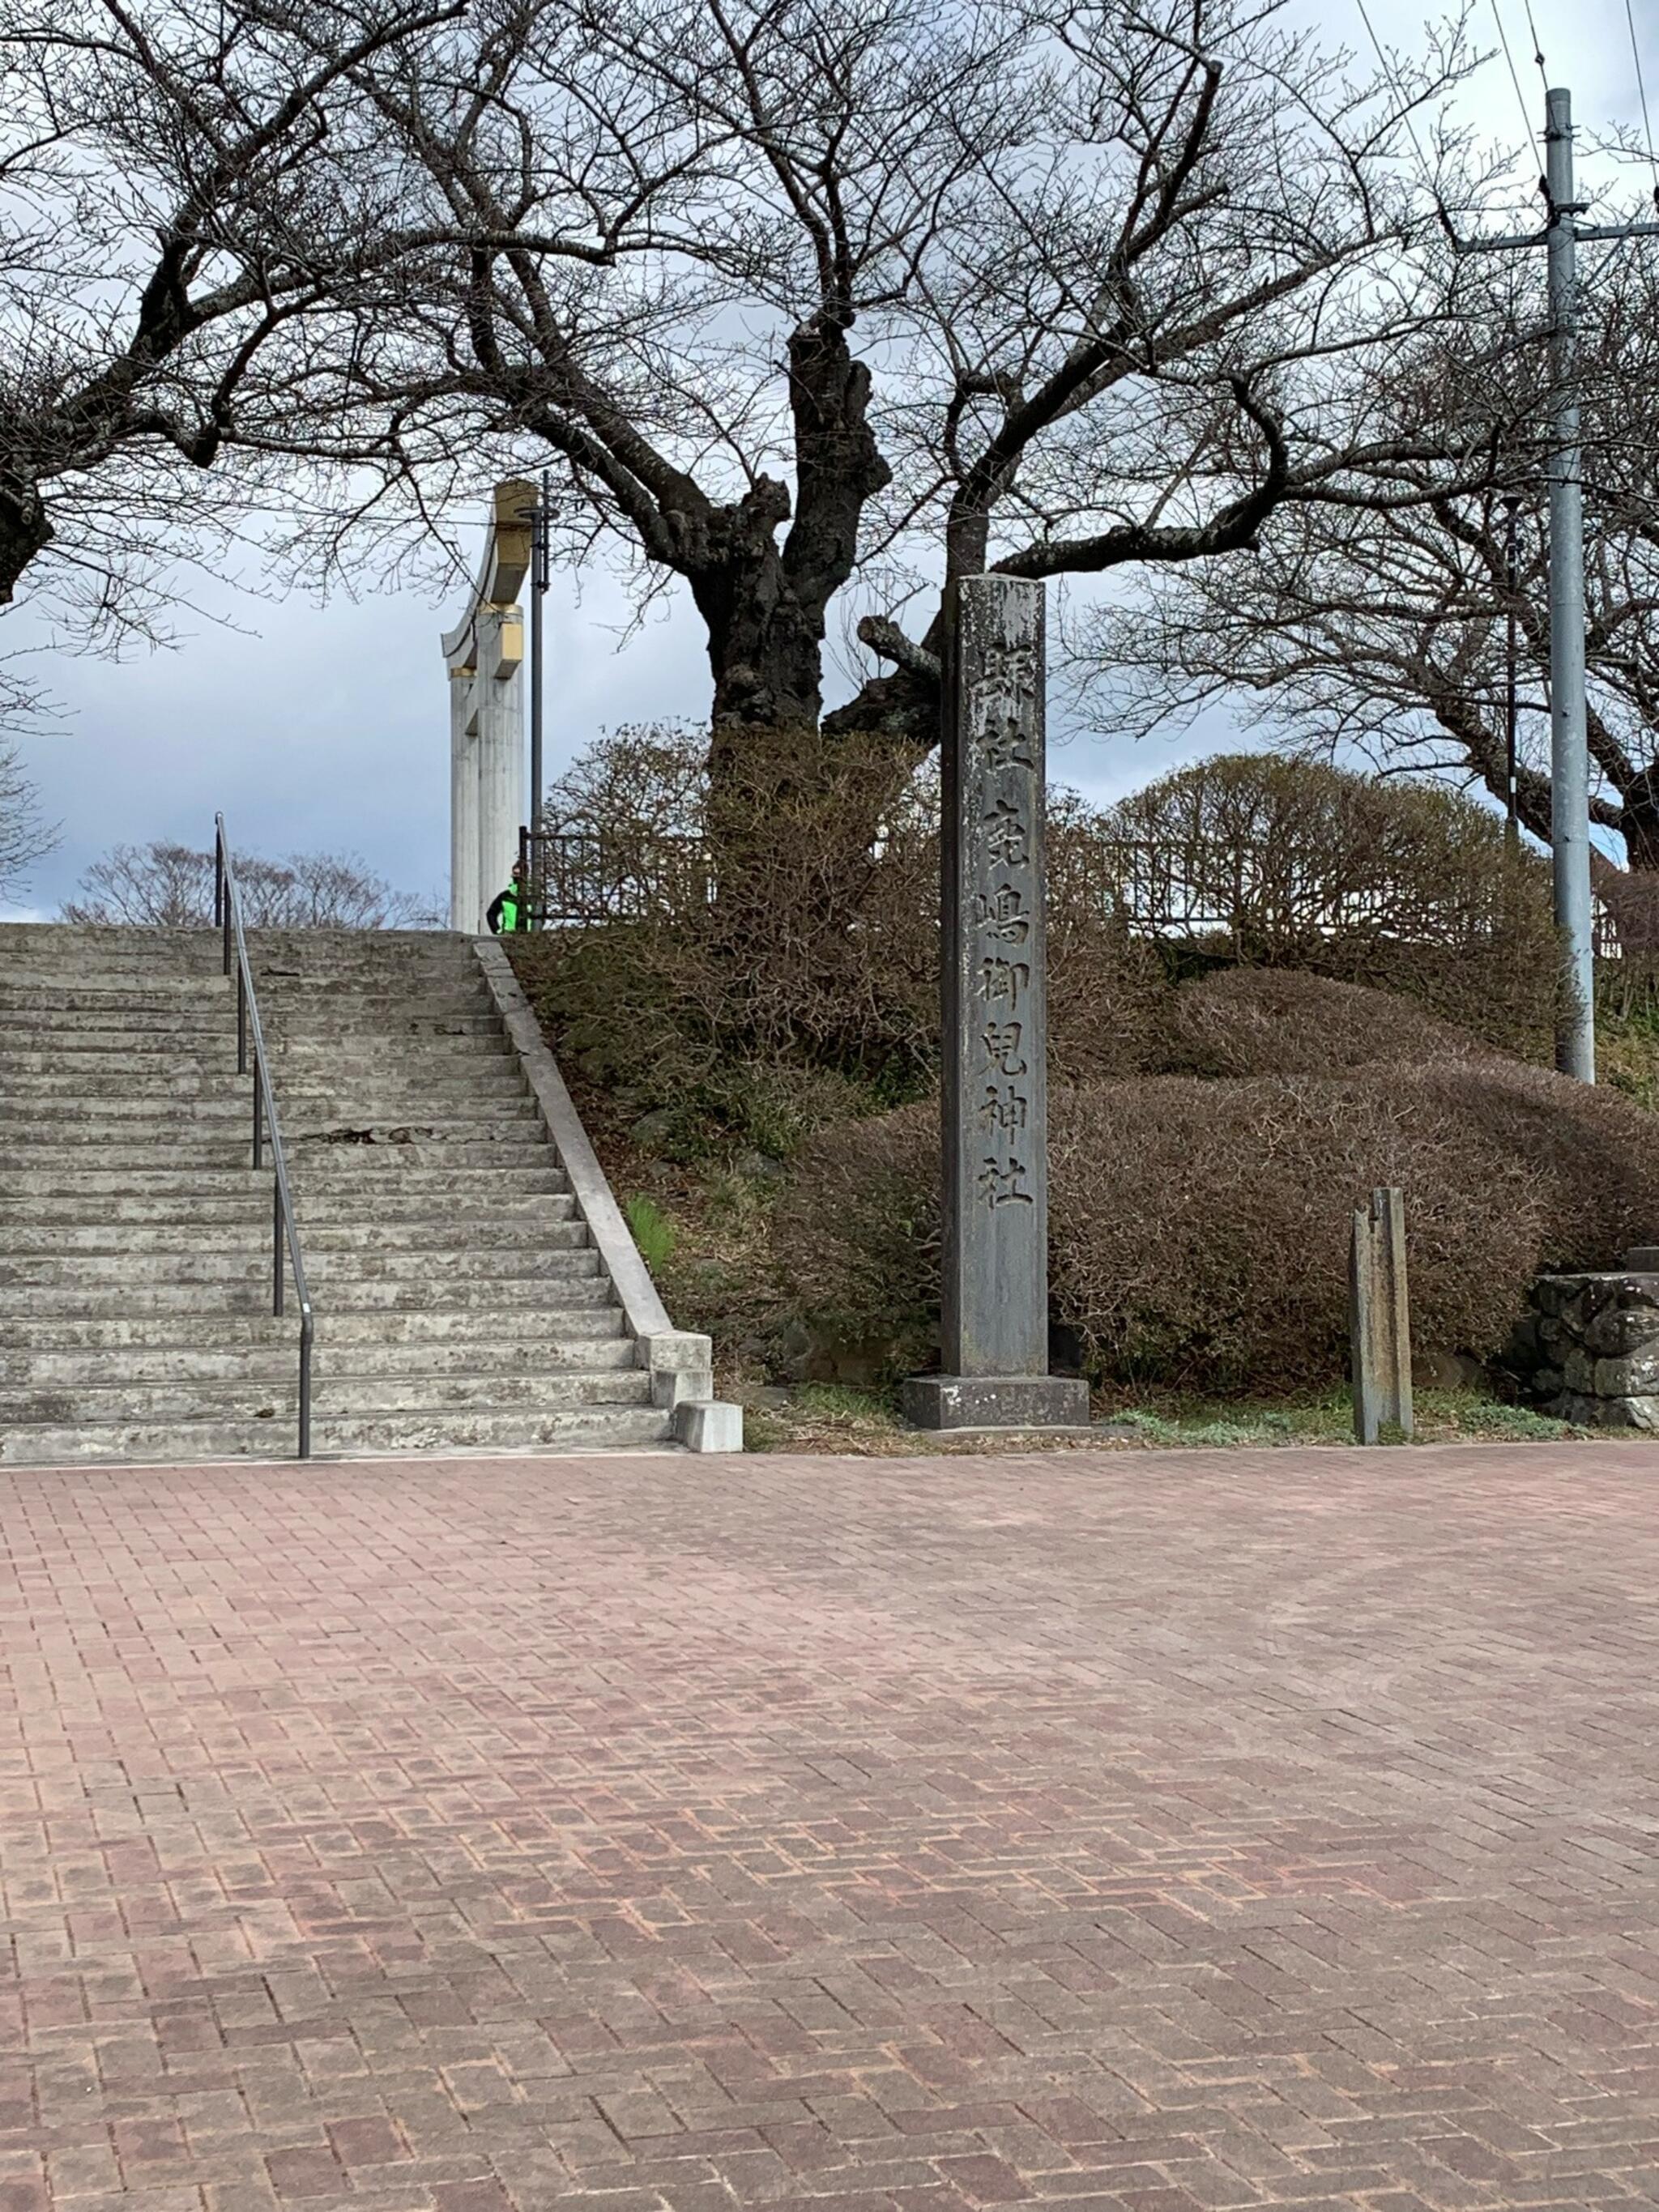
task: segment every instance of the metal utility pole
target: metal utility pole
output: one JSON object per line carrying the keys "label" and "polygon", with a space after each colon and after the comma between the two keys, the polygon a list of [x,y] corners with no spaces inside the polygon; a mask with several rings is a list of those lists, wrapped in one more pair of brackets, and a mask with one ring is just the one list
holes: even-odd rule
{"label": "metal utility pole", "polygon": [[1551,649],[1552,833],[1555,916],[1562,934],[1572,1000],[1557,1036],[1557,1066],[1585,1083],[1595,1081],[1594,954],[1589,859],[1583,489],[1577,335],[1577,245],[1659,234],[1659,223],[1579,227],[1584,204],[1575,198],[1571,92],[1556,87],[1546,93],[1547,224],[1542,232],[1470,241],[1464,251],[1506,251],[1547,246],[1553,406],[1549,483],[1549,594]]}
{"label": "metal utility pole", "polygon": [[1594,962],[1589,836],[1589,768],[1587,739],[1583,495],[1577,352],[1577,217],[1583,207],[1575,198],[1571,94],[1563,88],[1547,92],[1547,263],[1554,416],[1549,467],[1549,575],[1552,752],[1552,833],[1555,918],[1564,942],[1571,1004],[1558,1042],[1557,1062],[1560,1071],[1588,1084],[1595,1081]]}
{"label": "metal utility pole", "polygon": [[532,662],[529,826],[533,836],[539,827],[544,787],[544,599],[550,581],[549,472],[544,470],[541,476],[539,499],[532,512],[531,635]]}

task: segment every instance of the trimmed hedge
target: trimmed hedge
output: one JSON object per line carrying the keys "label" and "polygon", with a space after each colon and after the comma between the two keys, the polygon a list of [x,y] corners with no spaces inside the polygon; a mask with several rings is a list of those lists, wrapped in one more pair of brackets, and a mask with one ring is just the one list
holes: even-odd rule
{"label": "trimmed hedge", "polygon": [[[1458,792],[1267,755],[1220,755],[1170,774],[1126,798],[1101,819],[1102,831],[1151,849],[1169,908],[1165,942],[1241,966],[1300,970],[1401,994],[1516,1056],[1547,1061],[1564,983],[1546,864],[1534,854],[1509,854],[1501,817]],[[1181,924],[1182,914],[1212,916],[1213,926]]]}
{"label": "trimmed hedge", "polygon": [[[1419,1066],[1218,1081],[1173,1077],[1057,1090],[1051,1103],[1051,1312],[1080,1334],[1091,1368],[1103,1377],[1200,1383],[1211,1390],[1277,1390],[1336,1381],[1346,1371],[1348,1237],[1351,1210],[1375,1184],[1399,1183],[1406,1192],[1414,1341],[1421,1350],[1492,1356],[1507,1341],[1535,1274],[1549,1267],[1603,1267],[1659,1230],[1659,1170],[1649,1117],[1624,1100],[1512,1062],[1449,1059]],[[776,1250],[788,1256],[793,1297],[817,1327],[851,1340],[888,1342],[895,1372],[921,1365],[937,1350],[939,1248],[936,1109],[928,1104],[822,1133],[805,1151],[776,1225]]]}
{"label": "trimmed hedge", "polygon": [[1437,1019],[1414,1000],[1290,969],[1224,969],[1183,986],[1169,1001],[1164,1038],[1150,1064],[1154,1072],[1215,1078],[1330,1074],[1381,1062],[1398,1066],[1492,1057],[1492,1048],[1467,1031]]}

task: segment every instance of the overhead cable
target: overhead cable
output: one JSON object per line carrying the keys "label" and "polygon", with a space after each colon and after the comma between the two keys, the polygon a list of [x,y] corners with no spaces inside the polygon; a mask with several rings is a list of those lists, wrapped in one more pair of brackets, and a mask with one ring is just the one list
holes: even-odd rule
{"label": "overhead cable", "polygon": [[[1432,197],[1439,222],[1455,246],[1459,241],[1435,181],[1433,170],[1427,160],[1412,118],[1410,102],[1401,91],[1401,115],[1427,186]],[[1383,73],[1392,82],[1397,79],[1397,71],[1389,59],[1377,36],[1364,0],[1356,0],[1356,5]]]}
{"label": "overhead cable", "polygon": [[1535,139],[1535,125],[1528,110],[1506,30],[1499,0],[1492,0],[1492,8],[1509,74],[1522,114],[1527,142],[1530,146]]}
{"label": "overhead cable", "polygon": [[1659,153],[1656,149],[1650,114],[1640,50],[1637,32],[1632,0],[1625,0],[1632,46],[1633,63],[1642,116],[1644,138],[1653,173],[1653,195],[1656,205],[1659,207]]}

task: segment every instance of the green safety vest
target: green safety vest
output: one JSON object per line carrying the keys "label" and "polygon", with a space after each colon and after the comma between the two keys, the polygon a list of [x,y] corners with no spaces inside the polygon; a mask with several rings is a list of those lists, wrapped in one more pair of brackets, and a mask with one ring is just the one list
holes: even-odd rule
{"label": "green safety vest", "polygon": [[501,926],[502,933],[521,931],[527,927],[527,920],[517,888],[510,886],[501,895]]}

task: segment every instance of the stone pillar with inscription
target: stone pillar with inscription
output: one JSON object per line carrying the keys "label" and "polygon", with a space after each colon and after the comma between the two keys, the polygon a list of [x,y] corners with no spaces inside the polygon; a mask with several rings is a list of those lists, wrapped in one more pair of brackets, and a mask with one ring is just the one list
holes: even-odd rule
{"label": "stone pillar with inscription", "polygon": [[940,1429],[1086,1425],[1087,1383],[1048,1373],[1044,824],[1045,649],[1043,586],[1019,578],[981,574],[957,584],[947,604],[942,738],[943,1257],[943,1374],[912,1378],[902,1388],[903,1410],[916,1425]]}

